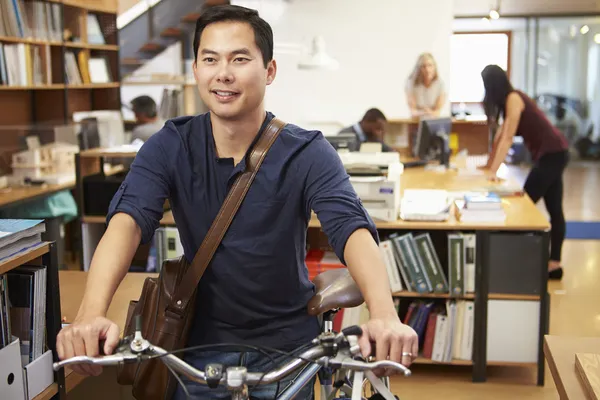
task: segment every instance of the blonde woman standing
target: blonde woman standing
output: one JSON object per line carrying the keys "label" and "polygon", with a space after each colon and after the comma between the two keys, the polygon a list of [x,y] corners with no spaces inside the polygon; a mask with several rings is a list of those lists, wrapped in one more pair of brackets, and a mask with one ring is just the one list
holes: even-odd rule
{"label": "blonde woman standing", "polygon": [[439,116],[441,110],[445,102],[446,98],[444,83],[438,75],[437,65],[431,53],[422,53],[419,57],[411,75],[407,81],[406,88],[406,96],[412,117],[431,116]]}

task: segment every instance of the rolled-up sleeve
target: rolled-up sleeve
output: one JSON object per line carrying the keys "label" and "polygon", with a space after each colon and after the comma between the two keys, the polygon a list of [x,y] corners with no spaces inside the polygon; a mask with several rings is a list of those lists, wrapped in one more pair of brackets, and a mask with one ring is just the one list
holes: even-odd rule
{"label": "rolled-up sleeve", "polygon": [[328,239],[330,244],[341,262],[345,265],[344,251],[347,240],[357,229],[364,228],[368,229],[377,243],[379,243],[378,234],[374,223],[368,214],[351,184],[340,158],[333,147],[328,143],[324,137],[320,136],[311,143],[307,159],[308,166],[305,190],[305,195],[308,211],[314,210]]}
{"label": "rolled-up sleeve", "polygon": [[141,148],[138,152],[125,179],[111,200],[106,220],[107,225],[114,215],[121,212],[129,215],[136,221],[142,232],[141,244],[149,243],[163,216],[163,206],[166,199],[169,195],[169,171],[167,157],[161,143],[161,131],[150,138]]}

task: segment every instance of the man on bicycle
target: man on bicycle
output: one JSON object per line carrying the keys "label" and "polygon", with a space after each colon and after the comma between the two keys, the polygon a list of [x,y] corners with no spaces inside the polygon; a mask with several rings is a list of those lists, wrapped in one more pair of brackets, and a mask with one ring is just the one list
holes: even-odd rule
{"label": "man on bicycle", "polygon": [[[306,306],[314,291],[304,262],[307,226],[314,209],[335,252],[359,286],[370,312],[360,343],[362,354],[371,354],[371,342],[376,344],[375,357],[410,364],[418,352],[417,336],[413,329],[401,323],[393,305],[386,269],[377,246],[378,236],[375,226],[355,193],[338,155],[320,132],[306,130],[288,123],[271,147],[252,185],[199,284],[195,316],[187,345],[237,343],[291,350],[307,343],[320,333],[317,318],[307,315]],[[113,295],[127,271],[138,245],[150,240],[162,217],[164,200],[169,199],[187,260],[191,262],[236,177],[245,169],[245,156],[260,132],[274,116],[264,109],[265,90],[275,79],[277,68],[273,55],[273,36],[271,28],[254,10],[230,5],[209,8],[198,18],[194,40],[194,73],[200,96],[210,111],[206,114],[169,120],[138,152],[127,176],[112,200],[107,217],[107,228],[93,256],[84,296],[76,319],[58,335],[57,349],[60,359],[81,355],[98,355],[99,340],[105,339],[104,351],[108,354],[114,350],[119,338],[119,327],[105,317]],[[208,361],[231,365],[240,362],[240,353],[214,352],[187,352],[183,359],[201,370]],[[269,358],[259,353],[247,353],[243,362],[253,372],[271,369]],[[224,393],[187,381],[190,393],[201,398],[219,398]],[[274,385],[262,387],[252,394],[258,398],[274,398]],[[102,371],[97,366],[80,365],[73,369],[82,374],[97,375]],[[312,398],[313,386],[308,384],[298,398]],[[184,398],[179,387],[175,398]]]}

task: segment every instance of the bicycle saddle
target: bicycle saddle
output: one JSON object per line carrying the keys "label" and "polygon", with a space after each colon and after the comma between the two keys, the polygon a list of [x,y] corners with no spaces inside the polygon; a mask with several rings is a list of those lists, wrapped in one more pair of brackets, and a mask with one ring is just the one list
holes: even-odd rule
{"label": "bicycle saddle", "polygon": [[316,287],[316,292],[309,301],[308,306],[308,314],[315,316],[336,308],[346,308],[355,307],[361,305],[364,300],[358,287],[346,267],[323,272],[317,275],[313,281]]}

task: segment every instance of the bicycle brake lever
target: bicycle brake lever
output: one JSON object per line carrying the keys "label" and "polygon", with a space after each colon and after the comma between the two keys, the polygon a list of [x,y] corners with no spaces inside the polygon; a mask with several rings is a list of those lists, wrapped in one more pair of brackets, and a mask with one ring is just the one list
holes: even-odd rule
{"label": "bicycle brake lever", "polygon": [[82,356],[77,356],[53,363],[53,370],[56,371],[66,366],[73,364],[90,364],[104,366],[116,365],[120,363],[134,362],[149,356],[143,356],[125,352],[126,353],[120,353],[96,357]]}
{"label": "bicycle brake lever", "polygon": [[[329,360],[328,364],[331,366],[345,369],[356,370],[364,370],[365,362],[359,361],[346,357],[340,359],[336,358]],[[411,371],[407,368],[401,364],[387,360],[382,360],[368,363],[370,369],[386,368],[399,369],[404,373],[404,376],[411,376]]]}

